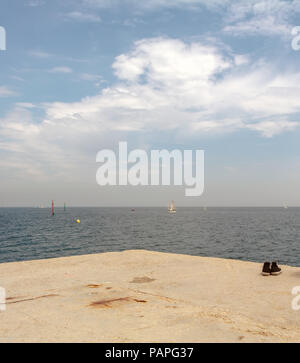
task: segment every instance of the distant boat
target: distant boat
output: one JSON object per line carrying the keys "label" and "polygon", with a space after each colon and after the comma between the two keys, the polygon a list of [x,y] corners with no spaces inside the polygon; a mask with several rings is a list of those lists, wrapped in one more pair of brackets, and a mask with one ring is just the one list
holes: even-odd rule
{"label": "distant boat", "polygon": [[285,208],[283,209],[288,209],[288,206],[285,202],[283,206]]}
{"label": "distant boat", "polygon": [[170,206],[170,203],[168,207],[168,211],[171,215],[172,214],[176,213],[176,209],[175,206],[174,201],[172,201]]}

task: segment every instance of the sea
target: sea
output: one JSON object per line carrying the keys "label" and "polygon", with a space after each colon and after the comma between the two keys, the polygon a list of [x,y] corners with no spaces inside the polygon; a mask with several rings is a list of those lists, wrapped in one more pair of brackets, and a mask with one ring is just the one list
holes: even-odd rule
{"label": "sea", "polygon": [[[69,208],[65,211],[61,208],[57,208],[53,217],[49,208],[0,208],[0,263],[40,259],[138,249],[199,256],[205,256],[259,262],[276,260],[281,264],[300,266],[300,208],[219,208],[215,207],[207,208],[177,208],[177,214],[169,214],[166,208]],[[76,223],[76,219],[80,219],[80,223]]]}

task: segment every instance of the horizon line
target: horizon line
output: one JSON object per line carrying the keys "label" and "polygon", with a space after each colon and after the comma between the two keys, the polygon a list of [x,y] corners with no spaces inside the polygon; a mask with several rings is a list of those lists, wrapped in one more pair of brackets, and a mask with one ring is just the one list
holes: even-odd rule
{"label": "horizon line", "polygon": [[[176,205],[176,208],[280,208],[284,209],[286,208],[284,206],[280,205],[264,205],[250,206],[248,205],[240,206],[224,205],[226,206],[214,205],[191,206]],[[154,206],[138,206],[130,205],[126,206],[122,205],[112,206],[107,205],[99,206],[92,206],[84,205],[78,206],[74,205],[70,206],[67,205],[67,209],[74,208],[167,208],[167,206],[160,206],[162,205]],[[35,206],[0,206],[0,209],[11,208],[16,208],[45,209],[51,209],[51,205],[43,207]],[[55,208],[60,209],[64,209],[64,205],[57,205],[59,206],[55,206]],[[285,209],[295,208],[300,208],[300,206],[296,205],[298,206],[289,206]]]}

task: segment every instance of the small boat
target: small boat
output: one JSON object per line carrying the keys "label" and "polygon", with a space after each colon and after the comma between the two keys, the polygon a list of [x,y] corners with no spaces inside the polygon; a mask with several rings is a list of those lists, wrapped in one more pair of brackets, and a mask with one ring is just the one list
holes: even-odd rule
{"label": "small boat", "polygon": [[168,207],[168,212],[171,214],[175,214],[176,213],[176,209],[175,206],[174,201],[172,201],[170,206],[170,203]]}

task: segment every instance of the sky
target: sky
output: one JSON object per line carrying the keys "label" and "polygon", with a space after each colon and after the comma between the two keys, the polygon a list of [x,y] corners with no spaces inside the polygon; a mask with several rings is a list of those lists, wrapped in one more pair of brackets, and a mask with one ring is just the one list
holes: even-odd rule
{"label": "sky", "polygon": [[[281,206],[285,204],[300,207],[300,52],[292,48],[292,29],[300,24],[300,0],[144,0],[0,0],[0,26],[6,29],[6,51],[0,51],[0,206],[24,206],[49,205],[53,198],[57,205],[84,206],[164,206],[173,198],[178,206]],[[119,141],[127,141],[129,149],[205,150],[205,190],[201,197],[185,197],[184,187],[100,187],[96,182],[96,173],[99,166],[96,162],[97,152],[103,149],[118,150]]]}

